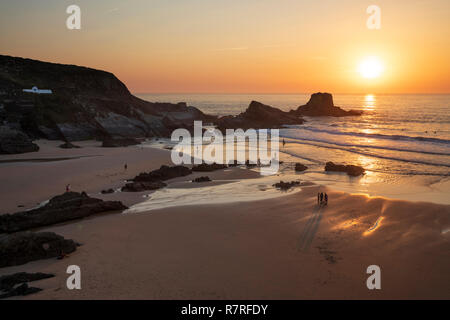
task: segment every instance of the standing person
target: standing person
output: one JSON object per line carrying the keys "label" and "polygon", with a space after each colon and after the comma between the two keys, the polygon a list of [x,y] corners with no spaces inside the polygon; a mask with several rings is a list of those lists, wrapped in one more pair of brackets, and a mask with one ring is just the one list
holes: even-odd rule
{"label": "standing person", "polygon": [[125,172],[127,169],[127,163],[125,163],[124,168]]}
{"label": "standing person", "polygon": [[329,204],[328,203],[328,196],[326,192],[324,198],[325,196],[325,205]]}
{"label": "standing person", "polygon": [[285,146],[285,141],[284,137],[282,141],[283,147]]}
{"label": "standing person", "polygon": [[322,204],[324,195],[323,193],[320,193],[320,204]]}

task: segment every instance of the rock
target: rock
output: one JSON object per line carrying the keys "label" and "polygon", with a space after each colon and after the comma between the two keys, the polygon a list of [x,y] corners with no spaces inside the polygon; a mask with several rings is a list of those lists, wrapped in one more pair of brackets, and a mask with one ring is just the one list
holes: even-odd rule
{"label": "rock", "polygon": [[42,289],[33,287],[29,287],[27,283],[24,283],[10,290],[5,293],[0,293],[0,299],[3,299],[15,296],[23,296],[35,293],[41,291],[42,291]]}
{"label": "rock", "polygon": [[16,273],[9,275],[5,275],[0,277],[0,291],[8,291],[14,288],[17,284],[35,281],[50,278],[55,276],[52,274],[38,273],[34,273],[18,272],[20,273]]}
{"label": "rock", "polygon": [[192,180],[192,182],[200,183],[203,182],[209,182],[212,180],[207,176],[200,176],[202,177],[198,177]]}
{"label": "rock", "polygon": [[39,227],[46,226],[71,220],[83,218],[97,213],[110,211],[123,210],[128,208],[119,201],[105,201],[98,199],[89,197],[86,193],[68,192],[61,195],[53,197],[47,204],[41,207],[27,211],[19,212],[12,214],[6,214],[0,215],[0,233],[9,233]]}
{"label": "rock", "polygon": [[209,172],[224,169],[228,167],[224,164],[220,164],[214,163],[211,164],[203,163],[192,167],[192,171],[197,172]]}
{"label": "rock", "polygon": [[322,93],[321,92],[312,94],[310,99],[307,104],[299,107],[295,110],[291,110],[291,114],[302,116],[312,116],[310,117],[319,116],[331,116],[335,117],[350,116],[358,116],[362,114],[362,112],[354,110],[347,111],[335,106],[334,105],[332,95],[329,93]]}
{"label": "rock", "polygon": [[245,130],[251,128],[255,129],[274,128],[279,128],[284,125],[301,124],[304,122],[302,118],[295,114],[282,111],[278,109],[261,103],[256,101],[252,101],[246,111],[236,116],[225,116],[220,118],[216,121],[218,129],[223,132],[227,129],[234,129],[241,128]]}
{"label": "rock", "polygon": [[308,167],[300,163],[296,163],[295,166],[295,171],[299,172],[304,171],[308,169]]}
{"label": "rock", "polygon": [[284,191],[296,186],[300,185],[300,182],[298,181],[294,181],[288,182],[280,181],[279,183],[275,183],[273,186],[276,188]]}
{"label": "rock", "polygon": [[111,187],[110,189],[106,189],[101,191],[102,194],[109,194],[114,193],[114,191]]}
{"label": "rock", "polygon": [[31,232],[19,232],[17,233],[0,235],[0,250],[1,256],[0,263],[0,267],[5,267],[24,264],[31,261],[56,257],[62,252],[68,254],[76,250],[77,245],[72,239],[65,239],[63,237],[52,232],[41,232],[37,233]]}
{"label": "rock", "polygon": [[359,166],[351,165],[343,165],[335,164],[332,162],[327,162],[325,166],[325,171],[345,172],[346,173],[350,176],[357,176],[361,175],[365,173],[365,169]]}
{"label": "rock", "polygon": [[188,175],[192,173],[192,170],[187,167],[183,166],[174,166],[170,167],[163,164],[159,169],[152,171],[148,173],[141,173],[132,180],[135,182],[146,182],[159,181],[163,181],[171,179]]}
{"label": "rock", "polygon": [[257,166],[257,164],[255,163],[250,163],[250,160],[246,160],[245,164],[247,168],[252,168]]}
{"label": "rock", "polygon": [[235,167],[240,165],[238,161],[239,160],[233,160],[228,163],[228,167]]}
{"label": "rock", "polygon": [[39,150],[39,146],[33,143],[28,136],[24,133],[20,131],[15,130],[5,126],[0,126],[0,154],[17,154],[22,153],[35,152]]}
{"label": "rock", "polygon": [[149,190],[154,190],[162,188],[168,185],[161,181],[152,181],[150,182],[134,182],[128,183],[123,187],[121,189],[122,192],[139,192]]}
{"label": "rock", "polygon": [[58,146],[61,148],[66,149],[76,148],[80,148],[80,146],[75,145],[70,142],[66,142]]}
{"label": "rock", "polygon": [[133,145],[137,145],[141,143],[137,140],[133,138],[119,138],[113,139],[109,138],[111,139],[106,139],[102,141],[102,147],[123,147]]}

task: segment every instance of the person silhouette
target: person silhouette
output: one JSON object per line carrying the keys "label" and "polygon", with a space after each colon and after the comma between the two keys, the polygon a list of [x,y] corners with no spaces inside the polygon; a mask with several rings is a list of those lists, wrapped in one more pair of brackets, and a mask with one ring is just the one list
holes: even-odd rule
{"label": "person silhouette", "polygon": [[323,193],[320,193],[320,202],[322,205],[324,194]]}
{"label": "person silhouette", "polygon": [[325,201],[325,205],[329,204],[328,203],[328,196],[326,192],[324,196]]}

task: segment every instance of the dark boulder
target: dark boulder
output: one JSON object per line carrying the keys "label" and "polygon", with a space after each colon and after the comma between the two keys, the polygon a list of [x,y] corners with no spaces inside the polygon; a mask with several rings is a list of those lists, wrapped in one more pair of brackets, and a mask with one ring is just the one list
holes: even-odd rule
{"label": "dark boulder", "polygon": [[33,143],[27,135],[20,131],[14,130],[7,127],[0,127],[0,154],[17,154],[22,153],[35,152],[39,150],[39,146]]}
{"label": "dark boulder", "polygon": [[135,182],[146,182],[159,181],[163,181],[171,179],[188,175],[192,173],[192,170],[187,167],[183,166],[174,166],[170,167],[163,164],[159,169],[152,171],[148,173],[141,173],[132,180]]}
{"label": "dark boulder", "polygon": [[300,182],[298,181],[294,181],[288,182],[280,181],[279,183],[275,183],[273,186],[278,189],[285,191],[293,187],[300,185]]}
{"label": "dark boulder", "polygon": [[109,194],[114,193],[114,190],[111,188],[103,190],[100,192],[103,194]]}
{"label": "dark boulder", "polygon": [[348,174],[350,176],[357,176],[361,175],[365,173],[365,169],[359,166],[351,165],[343,165],[335,164],[332,162],[327,162],[325,166],[325,171],[344,172]]}
{"label": "dark boulder", "polygon": [[212,180],[207,176],[200,176],[202,177],[198,177],[192,180],[192,182],[200,183],[203,182],[209,182]]}
{"label": "dark boulder", "polygon": [[0,293],[0,299],[3,299],[15,296],[23,296],[35,293],[41,291],[42,291],[42,289],[34,287],[29,287],[27,283],[22,283],[22,284],[10,290],[3,293]]}
{"label": "dark boulder", "polygon": [[37,233],[31,232],[20,232],[16,233],[0,235],[0,267],[5,267],[24,264],[31,261],[56,257],[63,253],[68,254],[76,250],[77,245],[72,239],[65,239],[63,237],[52,232],[41,232]]}
{"label": "dark boulder", "polygon": [[154,190],[162,188],[168,185],[161,181],[151,181],[147,182],[143,181],[145,182],[134,182],[128,183],[124,186],[121,189],[122,192],[139,192],[149,190]]}
{"label": "dark boulder", "polygon": [[197,172],[209,172],[223,169],[227,168],[227,165],[223,164],[212,163],[212,164],[203,163],[192,167],[192,171]]}
{"label": "dark boulder", "polygon": [[312,116],[310,117],[319,116],[331,116],[335,117],[350,116],[358,116],[362,114],[362,112],[354,110],[347,111],[336,106],[334,106],[332,94],[328,93],[322,93],[320,92],[312,94],[310,99],[307,104],[299,107],[295,110],[291,110],[291,114],[294,114],[300,116]]}
{"label": "dark boulder", "polygon": [[30,282],[40,280],[54,277],[54,275],[52,274],[38,273],[34,273],[18,272],[20,273],[16,273],[9,275],[0,276],[0,291],[9,291],[11,290],[18,284]]}
{"label": "dark boulder", "polygon": [[253,168],[257,166],[257,163],[253,163],[249,161],[251,160],[246,160],[245,164],[247,168]]}
{"label": "dark boulder", "polygon": [[296,163],[295,166],[295,171],[300,172],[304,171],[308,169],[308,167],[300,163]]}
{"label": "dark boulder", "polygon": [[97,213],[110,211],[123,210],[128,208],[119,201],[102,201],[104,200],[89,197],[86,193],[67,192],[61,195],[53,197],[47,204],[41,207],[27,211],[19,212],[12,214],[6,214],[0,215],[0,233],[8,233],[25,230],[38,227],[46,226],[71,220],[83,218]]}
{"label": "dark boulder", "polygon": [[80,146],[75,145],[70,142],[66,142],[58,146],[61,148],[65,149],[80,148]]}

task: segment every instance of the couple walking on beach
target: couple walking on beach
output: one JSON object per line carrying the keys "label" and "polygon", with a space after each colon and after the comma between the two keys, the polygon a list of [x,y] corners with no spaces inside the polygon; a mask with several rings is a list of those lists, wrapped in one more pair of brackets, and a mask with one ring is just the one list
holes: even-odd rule
{"label": "couple walking on beach", "polygon": [[328,203],[328,197],[327,193],[324,193],[322,192],[317,194],[318,205],[325,204],[323,205],[327,205]]}

